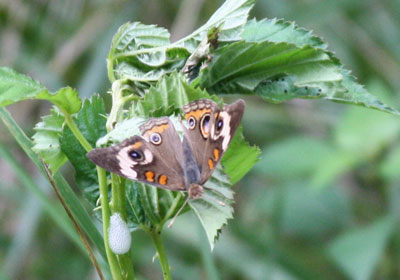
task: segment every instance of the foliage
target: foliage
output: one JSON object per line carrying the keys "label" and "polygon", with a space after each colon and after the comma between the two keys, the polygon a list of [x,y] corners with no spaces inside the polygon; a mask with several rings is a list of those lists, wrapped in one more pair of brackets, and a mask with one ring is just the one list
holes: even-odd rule
{"label": "foliage", "polygon": [[[151,187],[100,172],[86,157],[86,152],[96,146],[109,146],[139,132],[137,127],[149,117],[170,116],[178,127],[182,104],[201,98],[209,98],[221,104],[239,93],[275,103],[291,101],[290,105],[273,106],[248,98],[244,126],[239,129],[219,167],[207,184],[208,190],[201,200],[190,201],[184,212],[193,212],[206,232],[199,246],[202,250],[194,250],[194,219],[185,215],[178,218],[176,226],[166,232],[168,256],[173,268],[172,275],[177,278],[201,275],[198,262],[193,270],[191,258],[200,254],[209,279],[232,278],[261,279],[268,275],[273,279],[343,279],[396,278],[396,249],[386,249],[396,243],[398,199],[397,183],[398,179],[398,112],[383,103],[394,104],[380,83],[370,84],[367,92],[328,48],[325,41],[293,23],[277,19],[247,20],[254,1],[232,1],[228,0],[199,28],[182,39],[172,43],[168,29],[138,22],[123,24],[114,35],[107,59],[108,76],[111,84],[112,108],[107,120],[107,97],[96,95],[81,101],[76,90],[67,87],[53,92],[36,81],[9,68],[0,68],[0,106],[6,106],[28,99],[48,100],[56,106],[36,125],[32,143],[28,141],[5,110],[1,109],[2,120],[41,172],[40,157],[48,164],[59,187],[80,225],[108,263],[114,279],[132,278],[130,253],[110,256],[107,240],[107,224],[112,213],[120,213],[134,234],[132,251],[144,250],[146,257],[134,261],[137,275],[147,274],[139,269],[147,264],[152,253],[141,241],[140,229],[150,234],[158,252],[165,279],[169,279],[169,268],[159,233],[166,221],[175,215],[184,202],[184,195]],[[101,238],[72,189],[60,175],[67,160],[74,169],[76,188],[89,200],[89,207],[104,224],[105,247],[101,243]],[[296,104],[304,104],[299,99],[323,99],[360,106],[348,109],[336,123],[330,120],[339,118],[334,105],[316,105],[304,114],[296,110]],[[342,9],[350,16],[356,4],[325,4],[317,4],[314,11],[336,14]],[[233,197],[232,184],[237,184],[235,199],[238,219],[230,221],[231,227],[220,236],[221,228],[233,215]],[[246,136],[265,147],[263,156],[252,170],[261,153],[257,147],[248,145],[243,136],[243,128]],[[269,4],[272,12],[284,11],[282,4],[257,3],[256,14]],[[292,7],[295,13],[285,18],[313,17],[312,12]],[[352,48],[362,50],[351,55],[355,61],[363,54],[363,44],[356,43]],[[213,255],[203,248],[207,239],[212,249],[217,236],[219,240]],[[79,77],[85,67],[74,67],[74,71],[67,72],[70,77]],[[79,245],[70,228],[60,226]],[[187,258],[173,259],[183,253],[181,248],[190,253]],[[389,37],[385,37],[385,47],[394,49]],[[382,79],[390,79],[390,71],[382,71],[382,75]],[[345,33],[339,20],[332,25]],[[212,258],[217,258],[222,268],[216,269]],[[297,136],[293,134],[304,130],[308,135]],[[369,67],[360,66],[357,73],[361,73]],[[332,45],[345,39],[328,40]],[[371,108],[391,114],[368,110],[359,107]],[[380,40],[386,35],[379,31]],[[377,26],[367,25],[371,31]],[[357,65],[353,60],[346,65]],[[352,31],[354,37],[361,33]],[[339,185],[347,186],[345,192]],[[96,211],[100,205],[102,213]]]}

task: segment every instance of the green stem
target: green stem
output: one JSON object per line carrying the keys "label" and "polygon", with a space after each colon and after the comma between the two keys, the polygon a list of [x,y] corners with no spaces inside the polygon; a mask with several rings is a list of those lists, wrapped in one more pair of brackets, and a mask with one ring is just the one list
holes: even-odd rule
{"label": "green stem", "polygon": [[[109,241],[108,231],[110,224],[110,210],[108,200],[108,189],[106,173],[104,169],[97,167],[98,179],[99,180],[100,194],[102,209],[103,229],[104,241],[107,257],[113,280],[134,279],[133,268],[131,259],[129,253],[117,257],[112,251],[109,246],[108,239]],[[117,175],[112,174],[113,182],[112,180],[113,202],[114,207],[113,212],[117,212],[121,214],[125,221],[126,218],[125,207],[125,189],[119,182]],[[64,111],[65,121],[77,139],[88,153],[92,148],[90,144],[83,135],[73,120],[70,114]]]}
{"label": "green stem", "polygon": [[[120,81],[114,81],[115,79],[113,75],[112,60],[108,58],[108,69],[111,73],[109,72],[110,77],[109,77],[112,84],[112,107],[109,116],[108,115],[106,126],[107,132],[110,132],[114,126],[120,118],[124,105],[128,98],[123,96],[124,87]],[[121,216],[124,221],[128,220],[127,219],[126,208],[126,199],[125,180],[115,174],[111,174],[112,196],[111,206],[111,210],[112,214],[117,213]],[[128,252],[122,255],[116,255],[118,261],[121,275],[123,279],[135,279],[131,254],[130,249]]]}
{"label": "green stem", "polygon": [[70,128],[74,135],[86,151],[88,152],[93,148],[83,135],[73,120],[71,116],[71,115],[66,112],[62,112],[64,113],[65,121],[69,128]]}
{"label": "green stem", "polygon": [[119,213],[124,220],[126,219],[125,202],[125,182],[121,182],[121,178],[117,175],[113,173],[111,173],[112,192],[112,196],[111,209],[112,213]]}
{"label": "green stem", "polygon": [[171,206],[167,212],[167,215],[166,213],[165,217],[161,223],[161,225],[163,225],[171,218],[174,213],[175,212],[180,200],[181,200],[182,196],[181,192],[178,192],[178,193],[173,202]]}
{"label": "green stem", "polygon": [[[125,180],[121,178],[115,174],[111,174],[112,190],[112,194],[111,213],[119,213],[124,221],[126,221],[126,208],[125,185]],[[128,279],[130,280],[135,278],[134,275],[133,265],[132,264],[131,251],[129,251],[125,254],[117,256],[122,274],[124,279]]]}
{"label": "green stem", "polygon": [[103,168],[97,167],[98,178],[100,190],[101,205],[102,213],[103,227],[104,243],[106,251],[107,257],[111,272],[113,280],[123,280],[121,273],[117,258],[115,254],[111,250],[109,246],[108,240],[109,238],[108,234],[108,230],[110,225],[110,210],[108,200],[108,192],[106,172]]}
{"label": "green stem", "polygon": [[150,231],[150,233],[151,237],[156,248],[163,272],[164,280],[172,280],[170,269],[165,251],[163,243],[161,239],[161,232],[160,228],[157,227]]}
{"label": "green stem", "polygon": [[[111,83],[111,84],[116,80],[114,74],[113,63],[113,59],[110,55],[107,59],[107,67],[108,77]],[[110,54],[114,52],[112,51],[110,51]]]}

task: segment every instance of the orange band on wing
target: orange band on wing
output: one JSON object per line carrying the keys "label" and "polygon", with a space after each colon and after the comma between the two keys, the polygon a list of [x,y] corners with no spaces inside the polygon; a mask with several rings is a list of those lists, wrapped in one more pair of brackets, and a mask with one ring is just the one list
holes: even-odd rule
{"label": "orange band on wing", "polygon": [[168,177],[165,175],[161,175],[160,177],[159,175],[158,182],[160,185],[166,185],[168,181]]}
{"label": "orange band on wing", "polygon": [[217,148],[216,147],[213,151],[213,155],[216,162],[217,161],[219,160],[219,155],[220,157],[219,153],[219,149]]}
{"label": "orange band on wing", "polygon": [[209,113],[212,111],[208,108],[203,108],[205,109],[200,109],[193,111],[191,111],[185,114],[184,116],[187,121],[192,116],[197,120],[199,120],[204,114]]}
{"label": "orange band on wing", "polygon": [[160,134],[164,132],[169,126],[168,124],[161,124],[163,125],[155,126],[149,130],[148,129],[145,133],[145,136],[147,136],[151,134],[152,133],[160,133]]}
{"label": "orange band on wing", "polygon": [[135,143],[131,146],[134,150],[135,149],[140,148],[142,146],[142,142],[137,142]]}
{"label": "orange band on wing", "polygon": [[213,169],[214,165],[214,163],[212,159],[210,158],[208,161],[208,165],[211,171]]}
{"label": "orange band on wing", "polygon": [[146,180],[149,182],[154,182],[154,178],[155,176],[154,172],[150,171],[146,171],[145,174]]}

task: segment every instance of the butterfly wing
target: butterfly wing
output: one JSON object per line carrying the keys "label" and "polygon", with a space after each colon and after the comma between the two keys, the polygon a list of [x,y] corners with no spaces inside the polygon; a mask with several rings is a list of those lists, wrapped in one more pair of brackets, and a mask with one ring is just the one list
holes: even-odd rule
{"label": "butterfly wing", "polygon": [[162,118],[151,119],[140,127],[143,136],[137,135],[129,138],[117,145],[106,148],[100,148],[94,149],[87,154],[88,158],[97,165],[109,171],[130,179],[138,181],[158,187],[173,190],[185,190],[185,184],[183,170],[181,164],[183,157],[182,144],[173,124],[166,116]]}
{"label": "butterfly wing", "polygon": [[232,104],[225,105],[221,111],[217,104],[210,100],[205,99],[201,99],[185,105],[183,109],[185,118],[188,124],[188,128],[184,129],[184,141],[188,142],[192,150],[201,174],[201,178],[199,184],[204,184],[209,178],[228,147],[240,123],[244,112],[245,104],[244,100],[239,100]]}

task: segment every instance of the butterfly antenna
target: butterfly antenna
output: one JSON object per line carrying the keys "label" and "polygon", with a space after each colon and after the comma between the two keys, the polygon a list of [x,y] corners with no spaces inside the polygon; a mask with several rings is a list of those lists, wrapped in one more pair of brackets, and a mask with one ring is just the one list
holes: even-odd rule
{"label": "butterfly antenna", "polygon": [[217,200],[217,203],[221,205],[222,206],[226,206],[226,203],[223,202],[219,200]]}
{"label": "butterfly antenna", "polygon": [[[218,194],[223,197],[225,197],[225,195],[221,192],[215,189],[204,187],[207,189]],[[226,203],[218,199],[215,199],[218,204],[222,206],[226,206]]]}
{"label": "butterfly antenna", "polygon": [[188,202],[190,198],[189,196],[188,196],[184,203],[178,211],[173,218],[169,223],[167,227],[169,228],[172,227],[172,226],[175,221],[177,217],[185,207]]}

